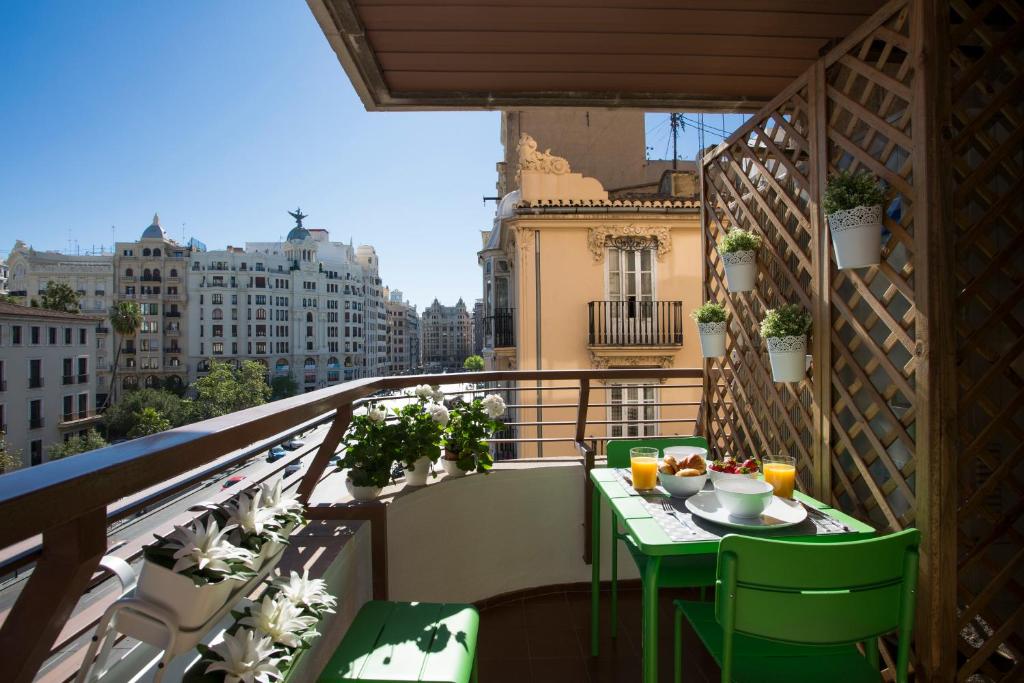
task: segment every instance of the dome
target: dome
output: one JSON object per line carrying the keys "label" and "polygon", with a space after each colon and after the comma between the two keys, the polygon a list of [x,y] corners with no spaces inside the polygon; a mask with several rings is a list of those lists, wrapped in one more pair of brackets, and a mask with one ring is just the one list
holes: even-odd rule
{"label": "dome", "polygon": [[300,226],[298,226],[291,229],[287,236],[287,241],[294,241],[292,240],[301,241],[310,238],[311,236],[308,230]]}
{"label": "dome", "polygon": [[154,214],[153,223],[145,229],[140,239],[147,239],[151,238],[162,239],[166,239],[166,235],[160,224],[159,214]]}

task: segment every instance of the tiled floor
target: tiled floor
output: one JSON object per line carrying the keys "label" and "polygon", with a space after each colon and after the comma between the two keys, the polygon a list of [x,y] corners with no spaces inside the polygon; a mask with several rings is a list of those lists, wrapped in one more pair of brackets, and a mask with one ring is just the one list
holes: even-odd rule
{"label": "tiled floor", "polygon": [[[610,637],[609,594],[602,594],[602,634],[599,657],[589,655],[590,590],[564,590],[487,606],[482,609],[479,649],[480,683],[638,683],[641,679],[640,643],[641,621],[641,602],[638,585],[632,585],[620,590],[619,627],[617,640]],[[692,591],[661,591],[659,635],[659,681],[672,681],[672,600],[678,598],[697,599]],[[684,682],[689,683],[711,683],[718,680],[718,668],[693,634],[684,627]]]}

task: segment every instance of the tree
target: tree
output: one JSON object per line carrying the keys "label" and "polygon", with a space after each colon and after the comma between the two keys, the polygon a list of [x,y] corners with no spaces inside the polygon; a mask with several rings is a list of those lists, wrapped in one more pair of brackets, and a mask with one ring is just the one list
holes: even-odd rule
{"label": "tree", "polygon": [[18,305],[21,305],[21,301],[20,298],[6,293],[0,293],[0,302]]}
{"label": "tree", "polygon": [[464,360],[463,368],[469,371],[474,372],[483,371],[485,367],[484,359],[478,355],[471,355]]}
{"label": "tree", "polygon": [[233,368],[230,364],[213,360],[208,374],[192,383],[196,398],[191,402],[193,419],[202,420],[211,418],[263,404],[269,399],[272,390],[265,380],[266,368],[256,361],[243,361],[238,368]]}
{"label": "tree", "polygon": [[152,410],[169,423],[168,428],[180,426],[187,423],[190,418],[189,404],[174,393],[163,389],[141,388],[134,391],[127,392],[104,412],[104,424],[108,438],[129,437],[139,415],[148,409]]}
{"label": "tree", "polygon": [[109,312],[109,318],[114,332],[118,340],[112,368],[109,391],[107,395],[106,403],[107,407],[112,403],[116,388],[116,383],[119,360],[123,345],[124,337],[135,335],[141,327],[143,321],[140,307],[133,301],[119,301],[112,306]]}
{"label": "tree", "polygon": [[297,395],[299,387],[294,378],[290,375],[275,376],[270,382],[271,390],[270,400],[273,401]]}
{"label": "tree", "polygon": [[50,460],[55,460],[82,453],[100,448],[106,447],[108,444],[98,432],[94,429],[90,429],[85,435],[71,438],[66,441],[56,443],[48,449]]}
{"label": "tree", "polygon": [[151,407],[146,407],[140,412],[135,414],[135,423],[128,433],[128,438],[136,438],[156,434],[171,428],[171,423],[155,409]]}
{"label": "tree", "polygon": [[8,444],[5,432],[0,431],[0,473],[4,473],[12,471],[19,468],[23,465],[21,458],[21,451],[13,448]]}
{"label": "tree", "polygon": [[46,309],[68,313],[78,313],[80,312],[77,292],[67,284],[48,280],[45,291],[40,295],[40,307]]}

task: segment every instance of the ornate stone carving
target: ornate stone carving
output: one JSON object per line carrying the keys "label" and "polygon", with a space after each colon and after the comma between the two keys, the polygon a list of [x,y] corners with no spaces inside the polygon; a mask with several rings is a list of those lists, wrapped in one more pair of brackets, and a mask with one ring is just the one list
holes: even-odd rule
{"label": "ornate stone carving", "polygon": [[560,175],[571,173],[569,162],[564,158],[550,154],[550,147],[543,152],[538,151],[537,142],[528,134],[522,132],[517,148],[519,160],[519,171],[526,170],[533,170],[551,174]]}
{"label": "ornate stone carving", "polygon": [[534,249],[534,237],[535,229],[523,227],[516,227],[514,231],[514,241],[520,253],[519,256],[524,263],[529,259]]}
{"label": "ornate stone carving", "polygon": [[623,226],[603,226],[590,229],[588,233],[588,246],[595,262],[603,262],[606,248],[612,246],[624,249],[632,249],[657,248],[657,259],[662,260],[664,256],[670,252],[672,247],[671,232],[668,227],[658,226],[621,225]]}
{"label": "ornate stone carving", "polygon": [[648,367],[655,368],[673,368],[674,355],[608,355],[596,352],[592,350],[591,355],[592,366],[596,369]]}

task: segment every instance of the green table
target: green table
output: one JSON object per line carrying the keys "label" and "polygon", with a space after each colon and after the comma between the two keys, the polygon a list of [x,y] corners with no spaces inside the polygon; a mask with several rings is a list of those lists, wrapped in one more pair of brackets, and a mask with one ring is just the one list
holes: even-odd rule
{"label": "green table", "polygon": [[[657,683],[658,574],[664,557],[689,555],[717,555],[720,538],[682,541],[673,541],[651,514],[644,500],[665,497],[657,493],[640,495],[623,481],[613,468],[597,468],[590,471],[590,477],[595,489],[592,507],[592,586],[591,655],[597,656],[599,648],[600,619],[599,615],[600,575],[601,504],[604,498],[623,523],[626,532],[637,547],[648,559],[644,564],[642,605],[643,683]],[[792,534],[792,528],[768,533],[745,532],[752,535],[810,542],[849,541],[874,536],[875,530],[861,522],[797,491],[795,499],[824,512],[850,529],[849,533],[813,534]],[[744,532],[721,527],[721,535]]]}

